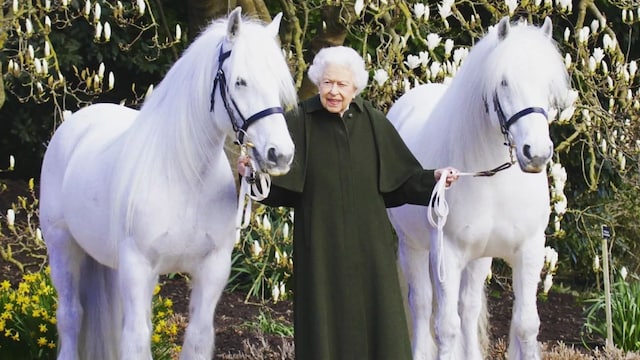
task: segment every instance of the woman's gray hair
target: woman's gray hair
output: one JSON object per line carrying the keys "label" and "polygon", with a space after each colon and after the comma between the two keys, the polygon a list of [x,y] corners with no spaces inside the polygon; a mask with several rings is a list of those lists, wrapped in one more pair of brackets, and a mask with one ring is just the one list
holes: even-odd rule
{"label": "woman's gray hair", "polygon": [[365,67],[364,59],[352,48],[344,46],[336,46],[321,49],[314,58],[312,65],[308,68],[308,78],[318,87],[322,81],[325,68],[329,64],[347,67],[351,71],[356,89],[355,94],[357,95],[361,93],[367,85],[369,75]]}

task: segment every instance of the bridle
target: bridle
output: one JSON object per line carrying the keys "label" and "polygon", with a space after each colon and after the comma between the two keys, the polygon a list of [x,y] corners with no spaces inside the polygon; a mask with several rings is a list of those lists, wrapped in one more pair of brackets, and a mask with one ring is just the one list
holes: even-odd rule
{"label": "bridle", "polygon": [[[234,99],[229,96],[225,73],[222,67],[225,60],[229,58],[231,54],[231,49],[225,52],[221,43],[218,61],[218,67],[214,81],[210,100],[211,104],[210,111],[214,110],[216,91],[219,85],[220,95],[234,131],[236,135],[236,142],[240,147],[240,152],[241,156],[248,156],[247,147],[253,147],[250,141],[244,142],[247,129],[255,122],[267,116],[274,114],[284,114],[283,108],[279,106],[270,107],[260,111],[247,118],[245,118]],[[260,201],[267,197],[270,190],[271,182],[269,174],[263,173],[256,170],[255,161],[249,157],[250,164],[247,169],[247,173],[241,175],[240,187],[238,197],[238,210],[236,214],[236,242],[240,241],[240,230],[248,226],[250,220],[252,204],[252,200]],[[236,113],[240,119],[241,120],[237,120]]]}
{"label": "bridle", "polygon": [[[210,111],[214,110],[215,95],[219,83],[220,95],[232,125],[233,129],[236,134],[236,140],[238,144],[243,145],[245,135],[248,127],[260,119],[273,114],[284,113],[283,108],[279,106],[267,108],[258,112],[246,119],[239,109],[234,99],[229,97],[228,92],[228,87],[225,74],[222,66],[225,60],[229,58],[231,54],[231,49],[225,52],[221,43],[218,61],[218,69],[214,81],[211,96],[211,104]],[[235,114],[239,115],[240,121],[236,118]]]}

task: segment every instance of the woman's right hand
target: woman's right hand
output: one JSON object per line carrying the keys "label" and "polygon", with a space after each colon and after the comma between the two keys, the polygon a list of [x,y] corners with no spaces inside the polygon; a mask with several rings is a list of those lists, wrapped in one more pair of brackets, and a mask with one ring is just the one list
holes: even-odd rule
{"label": "woman's right hand", "polygon": [[242,155],[238,157],[237,164],[237,168],[238,174],[242,177],[247,176],[248,174],[251,170],[250,164],[250,160],[249,156],[245,155]]}

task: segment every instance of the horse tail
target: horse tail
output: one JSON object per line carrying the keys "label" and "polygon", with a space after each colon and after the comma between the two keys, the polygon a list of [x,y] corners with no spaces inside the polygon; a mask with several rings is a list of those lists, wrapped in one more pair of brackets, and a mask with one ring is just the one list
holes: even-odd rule
{"label": "horse tail", "polygon": [[82,267],[79,281],[80,301],[83,309],[82,330],[79,336],[79,354],[81,359],[117,360],[120,347],[120,337],[123,319],[123,314],[119,292],[116,270],[101,264],[88,255]]}

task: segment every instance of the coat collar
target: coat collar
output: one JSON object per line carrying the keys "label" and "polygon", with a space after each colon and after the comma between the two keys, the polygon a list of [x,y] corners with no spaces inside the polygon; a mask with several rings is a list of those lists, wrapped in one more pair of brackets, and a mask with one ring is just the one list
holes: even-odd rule
{"label": "coat collar", "polygon": [[[307,113],[315,112],[324,109],[320,100],[320,95],[316,95],[306,101],[307,105],[309,105],[305,107]],[[357,110],[359,112],[364,112],[364,100],[359,96],[355,96],[350,105],[349,109],[353,110]]]}

